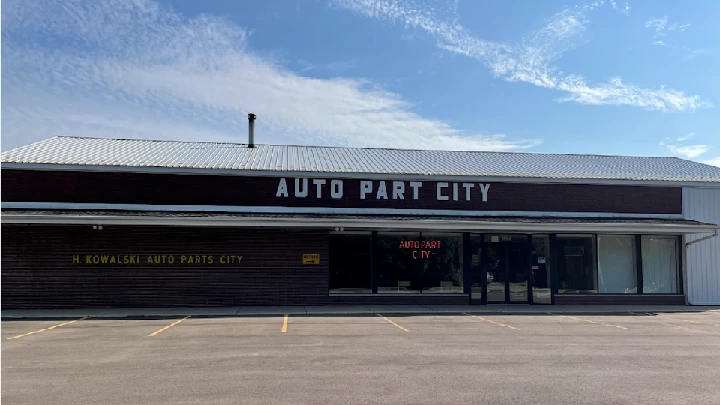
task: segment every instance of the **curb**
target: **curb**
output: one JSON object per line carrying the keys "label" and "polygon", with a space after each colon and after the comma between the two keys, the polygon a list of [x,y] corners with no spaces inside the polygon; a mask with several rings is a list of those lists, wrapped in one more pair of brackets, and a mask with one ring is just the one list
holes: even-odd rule
{"label": "curb", "polygon": [[[536,315],[540,316],[564,314],[609,315],[620,314],[640,316],[645,315],[655,315],[659,313],[688,313],[719,312],[718,310],[690,309],[655,310],[650,311],[629,309],[605,310],[554,310],[548,307],[547,311],[525,311],[519,310],[515,311],[501,310],[459,310],[435,311],[431,310],[423,311],[392,310],[348,312],[316,312],[290,313],[289,316],[369,316],[381,313],[407,316],[436,315],[446,315],[468,313],[482,315],[516,315],[529,316]],[[177,313],[155,314],[100,314],[94,315],[88,314],[66,315],[21,315],[17,316],[9,315],[0,316],[2,321],[23,320],[56,320],[73,319],[84,317],[91,319],[121,320],[144,319],[167,319],[185,316],[191,316],[195,318],[250,317],[267,316],[284,316],[288,312],[273,312],[210,314],[202,314],[182,312]]]}

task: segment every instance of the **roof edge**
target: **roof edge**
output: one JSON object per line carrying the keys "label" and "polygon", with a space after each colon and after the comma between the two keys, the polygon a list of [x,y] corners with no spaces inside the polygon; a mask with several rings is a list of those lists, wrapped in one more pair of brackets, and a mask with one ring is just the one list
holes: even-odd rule
{"label": "roof edge", "polygon": [[680,234],[711,233],[717,231],[718,225],[690,221],[682,223],[613,222],[599,223],[580,222],[566,223],[523,222],[473,221],[458,219],[428,219],[424,218],[395,220],[387,218],[309,218],[287,217],[183,217],[92,215],[55,215],[51,214],[39,215],[17,213],[4,216],[3,223],[14,224],[26,224],[123,225],[167,226],[272,227],[334,228],[338,226],[361,229],[384,229],[388,227],[423,230],[430,229],[456,231],[491,230],[504,231],[512,230],[533,231],[575,232],[584,231],[606,233],[614,233],[618,232]]}
{"label": "roof edge", "polygon": [[284,170],[258,170],[176,167],[101,165],[83,165],[32,163],[2,162],[0,167],[4,169],[63,171],[86,171],[109,172],[184,174],[215,175],[265,177],[297,177],[351,179],[370,179],[385,180],[389,179],[426,180],[430,179],[437,180],[460,181],[490,180],[498,182],[543,183],[595,184],[608,185],[640,185],[710,187],[720,187],[720,179],[714,181],[660,180],[656,179],[638,180],[618,178],[525,177],[499,176],[483,176],[418,174],[351,172],[292,171]]}

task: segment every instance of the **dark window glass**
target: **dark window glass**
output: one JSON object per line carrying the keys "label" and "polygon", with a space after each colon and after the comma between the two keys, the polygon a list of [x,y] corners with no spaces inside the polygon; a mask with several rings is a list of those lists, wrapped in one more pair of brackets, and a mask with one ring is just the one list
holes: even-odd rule
{"label": "dark window glass", "polygon": [[462,272],[462,235],[436,235],[422,233],[422,239],[423,243],[419,251],[420,260],[423,267],[423,274],[422,289],[423,293],[463,293]]}
{"label": "dark window glass", "polygon": [[434,234],[413,233],[379,233],[378,238],[378,246],[379,256],[377,283],[379,293],[463,293],[462,274],[462,235]]}
{"label": "dark window glass", "polygon": [[551,291],[549,265],[549,237],[546,235],[532,235],[532,257],[531,266],[533,281],[533,302],[537,304],[551,304]]}
{"label": "dark window glass", "polygon": [[518,235],[509,234],[505,235],[484,235],[486,259],[487,301],[492,303],[507,302],[528,302],[528,274],[529,252],[527,242],[527,235]]}
{"label": "dark window glass", "polygon": [[378,264],[377,289],[378,293],[420,293],[422,289],[422,272],[421,268],[422,262],[418,258],[418,252],[421,246],[416,247],[416,243],[420,243],[420,233],[379,233],[378,238],[378,247],[379,257]]}
{"label": "dark window glass", "polygon": [[330,266],[330,293],[371,293],[371,233],[365,234],[330,234],[330,249],[329,264]]}
{"label": "dark window glass", "polygon": [[[471,234],[470,238],[471,240],[471,260],[470,269],[471,279],[470,292],[472,300],[482,300],[482,285],[483,281],[481,277],[485,277],[482,266],[481,235],[477,234]],[[468,248],[467,246],[462,248]]]}
{"label": "dark window glass", "polygon": [[557,235],[558,251],[558,275],[559,293],[597,293],[597,280],[595,268],[594,239],[592,235]]}

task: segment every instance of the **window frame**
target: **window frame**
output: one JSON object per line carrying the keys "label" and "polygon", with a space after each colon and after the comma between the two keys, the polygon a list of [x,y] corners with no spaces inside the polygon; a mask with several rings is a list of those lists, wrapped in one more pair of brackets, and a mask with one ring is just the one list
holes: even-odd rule
{"label": "window frame", "polygon": [[[555,283],[557,283],[557,290],[553,290],[553,294],[564,295],[599,295],[598,282],[598,253],[597,238],[598,234],[594,233],[555,233],[554,241],[556,246],[551,246],[551,251],[556,249],[556,261],[555,265],[557,270],[552,274],[556,279]],[[564,292],[560,285],[560,274],[559,269],[560,263],[565,256],[563,251],[560,250],[560,240],[570,238],[585,238],[591,240],[591,258],[590,262],[592,266],[591,272],[593,276],[593,282],[595,287],[595,291],[568,292]]]}
{"label": "window frame", "polygon": [[[598,295],[635,295],[640,294],[640,289],[638,285],[639,274],[642,268],[638,266],[638,251],[636,234],[623,234],[609,233],[607,234],[596,234],[596,278],[598,281]],[[633,280],[635,284],[635,293],[611,292],[600,292],[600,287],[599,283],[600,277],[600,239],[604,237],[625,237],[632,240],[632,256],[633,276]]]}
{"label": "window frame", "polygon": [[[640,251],[643,271],[642,280],[643,281],[642,294],[653,295],[683,295],[684,293],[682,275],[682,252],[683,248],[682,243],[682,237],[677,235],[647,234],[640,234]],[[643,256],[642,244],[642,240],[647,238],[658,239],[670,239],[675,241],[675,247],[674,251],[675,255],[675,278],[676,292],[648,292],[645,288],[645,281],[648,277],[646,272],[647,266]]]}

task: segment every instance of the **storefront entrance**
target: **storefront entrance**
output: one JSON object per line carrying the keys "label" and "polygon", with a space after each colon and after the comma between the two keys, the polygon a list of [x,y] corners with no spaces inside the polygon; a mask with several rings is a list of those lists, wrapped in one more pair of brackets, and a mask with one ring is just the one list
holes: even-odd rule
{"label": "storefront entrance", "polygon": [[[489,236],[494,240],[486,244],[485,266],[487,281],[487,303],[529,303],[528,281],[529,277],[528,271],[529,267],[527,238],[523,236]],[[506,238],[498,241],[494,238]]]}
{"label": "storefront entrance", "polygon": [[484,268],[486,276],[486,303],[529,303],[529,291],[528,287],[529,273],[529,254],[528,239],[526,235],[484,235],[485,243]]}
{"label": "storefront entrance", "polygon": [[473,236],[472,243],[473,264],[471,270],[472,283],[471,288],[471,300],[473,304],[518,303],[530,303],[531,287],[529,283],[531,271],[531,260],[530,240],[528,235],[498,235],[487,234]]}

